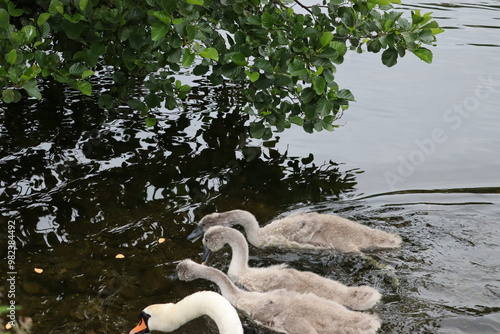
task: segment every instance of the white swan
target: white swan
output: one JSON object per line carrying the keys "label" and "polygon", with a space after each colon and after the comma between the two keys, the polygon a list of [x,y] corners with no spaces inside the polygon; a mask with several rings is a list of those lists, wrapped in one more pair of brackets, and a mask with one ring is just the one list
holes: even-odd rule
{"label": "white swan", "polygon": [[201,291],[186,297],[177,303],[157,304],[151,305],[145,308],[141,313],[139,324],[128,333],[131,334],[139,334],[148,333],[152,330],[156,330],[166,332],[171,332],[188,322],[203,315],[207,315],[214,320],[218,328],[220,334],[243,334],[243,329],[238,315],[236,311],[226,298],[215,292],[211,291]]}
{"label": "white swan", "polygon": [[266,292],[251,292],[238,289],[227,276],[218,269],[198,264],[190,260],[182,260],[177,267],[177,273],[180,280],[189,281],[199,278],[207,279],[216,283],[219,287],[223,296],[227,298],[232,305],[244,312],[254,321],[275,331],[292,334],[374,334],[380,326],[380,321],[375,315],[349,310],[336,302],[321,298],[313,294],[303,294],[283,289]]}
{"label": "white swan", "polygon": [[227,275],[236,283],[251,291],[258,291],[262,292],[279,289],[293,290],[302,293],[313,293],[323,298],[330,299],[356,310],[365,310],[371,308],[380,300],[381,296],[377,290],[368,286],[348,287],[336,281],[321,276],[311,272],[299,271],[288,267],[284,264],[261,268],[249,268],[248,263],[249,252],[247,243],[242,233],[232,228],[220,226],[213,226],[206,231],[203,238],[203,243],[206,249],[202,261],[206,261],[211,251],[220,250],[226,243],[232,247],[232,256]]}
{"label": "white swan", "polygon": [[197,228],[188,236],[189,240],[195,241],[210,227],[216,225],[228,226],[239,225],[243,226],[249,243],[257,247],[266,247],[270,246],[296,248],[336,249],[341,252],[350,252],[359,253],[363,250],[368,249],[395,248],[400,247],[401,237],[396,234],[374,229],[335,215],[315,213],[296,213],[272,222],[260,229],[256,219],[250,212],[242,210],[233,210],[221,213],[214,213],[204,216],[200,221]]}

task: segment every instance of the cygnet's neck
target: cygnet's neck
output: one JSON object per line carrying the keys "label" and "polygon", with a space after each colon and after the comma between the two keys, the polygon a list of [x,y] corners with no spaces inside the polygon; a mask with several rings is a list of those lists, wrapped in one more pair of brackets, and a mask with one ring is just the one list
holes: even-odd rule
{"label": "cygnet's neck", "polygon": [[182,300],[175,304],[163,304],[153,305],[145,309],[146,313],[150,312],[155,314],[149,320],[149,326],[150,330],[157,330],[167,332],[171,332],[188,322],[203,315],[207,315],[214,320],[218,328],[220,334],[243,334],[242,326],[236,311],[226,299],[217,293],[210,291],[201,291],[188,296]]}
{"label": "cygnet's neck", "polygon": [[229,278],[229,277],[219,270],[214,268],[203,265],[197,265],[197,269],[194,273],[196,277],[209,280],[213,282],[219,286],[222,295],[226,298],[234,305],[234,301],[236,300],[239,293],[241,292]]}
{"label": "cygnet's neck", "polygon": [[232,256],[228,271],[228,275],[231,277],[238,277],[242,275],[248,269],[249,251],[247,242],[243,234],[236,230],[229,228],[224,231],[224,242],[230,245],[232,252]]}
{"label": "cygnet's neck", "polygon": [[244,228],[248,242],[253,245],[258,247],[262,245],[263,241],[260,236],[259,232],[260,228],[259,224],[254,215],[247,211],[243,210],[234,210],[235,216],[233,219],[235,220],[234,224],[240,225]]}

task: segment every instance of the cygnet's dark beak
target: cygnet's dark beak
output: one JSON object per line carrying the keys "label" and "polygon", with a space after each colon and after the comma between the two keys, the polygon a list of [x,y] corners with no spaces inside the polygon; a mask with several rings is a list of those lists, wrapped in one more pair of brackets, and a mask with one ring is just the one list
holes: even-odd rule
{"label": "cygnet's dark beak", "polygon": [[206,265],[208,262],[210,258],[212,253],[210,249],[205,246],[204,245],[203,253],[201,259],[201,264]]}
{"label": "cygnet's dark beak", "polygon": [[194,242],[198,240],[204,233],[202,228],[198,226],[195,230],[194,230],[188,235],[187,240]]}

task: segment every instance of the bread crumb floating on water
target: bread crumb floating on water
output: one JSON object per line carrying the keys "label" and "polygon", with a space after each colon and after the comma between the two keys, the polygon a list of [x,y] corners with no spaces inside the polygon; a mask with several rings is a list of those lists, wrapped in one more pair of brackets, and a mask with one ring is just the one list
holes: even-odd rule
{"label": "bread crumb floating on water", "polygon": [[117,254],[115,257],[115,258],[120,259],[124,258],[126,257],[122,254]]}
{"label": "bread crumb floating on water", "polygon": [[159,244],[163,243],[167,240],[164,238],[159,238],[158,241]]}
{"label": "bread crumb floating on water", "polygon": [[44,270],[41,268],[34,268],[35,273],[41,274],[41,272],[42,274]]}

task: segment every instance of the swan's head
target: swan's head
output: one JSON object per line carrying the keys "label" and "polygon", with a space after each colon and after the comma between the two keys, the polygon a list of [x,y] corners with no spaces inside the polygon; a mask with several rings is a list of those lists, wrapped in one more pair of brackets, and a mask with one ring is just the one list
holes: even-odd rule
{"label": "swan's head", "polygon": [[203,237],[203,242],[204,248],[201,260],[203,264],[207,264],[213,252],[217,251],[224,247],[224,245],[230,241],[231,235],[231,231],[237,231],[232,229],[228,227],[220,226],[212,226],[206,231]]}
{"label": "swan's head", "polygon": [[224,247],[228,243],[231,236],[231,231],[236,231],[230,228],[222,226],[215,226],[208,228],[203,237],[203,245],[212,251],[217,251]]}
{"label": "swan's head", "polygon": [[128,334],[143,334],[150,333],[150,331],[155,331],[157,330],[166,332],[170,332],[178,328],[178,325],[175,325],[168,321],[169,318],[168,315],[170,307],[174,304],[168,303],[166,304],[157,304],[151,305],[147,307],[141,312],[140,316],[140,320],[137,326],[132,329]]}
{"label": "swan's head", "polygon": [[177,266],[176,270],[177,276],[180,280],[185,281],[190,281],[199,278],[198,274],[197,273],[200,269],[200,267],[204,267],[203,266],[189,259],[188,259],[181,261]]}
{"label": "swan's head", "polygon": [[138,324],[128,333],[130,334],[141,334],[150,333],[150,330],[148,324],[149,320],[151,316],[145,309],[141,312],[140,316],[140,320]]}
{"label": "swan's head", "polygon": [[217,226],[225,226],[229,227],[235,225],[241,220],[255,219],[252,214],[247,211],[241,210],[232,210],[227,212],[217,213],[212,213],[207,215],[202,218],[198,224],[198,226],[187,238],[188,240],[195,241],[199,239],[210,227]]}

